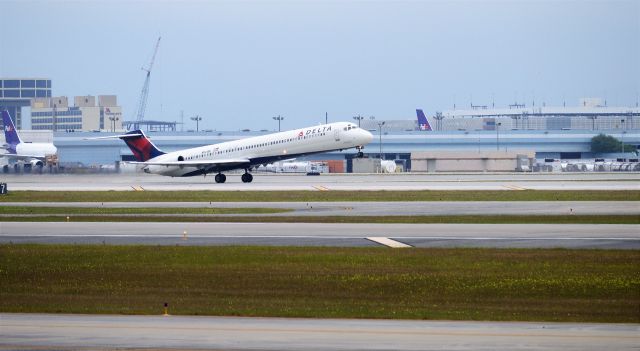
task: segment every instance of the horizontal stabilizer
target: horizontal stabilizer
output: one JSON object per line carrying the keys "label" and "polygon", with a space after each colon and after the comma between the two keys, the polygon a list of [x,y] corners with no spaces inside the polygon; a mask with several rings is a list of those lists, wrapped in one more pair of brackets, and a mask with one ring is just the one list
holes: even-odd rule
{"label": "horizontal stabilizer", "polygon": [[135,133],[133,134],[126,134],[109,136],[99,137],[91,137],[85,138],[82,140],[92,140],[111,139],[121,139],[144,136],[143,135],[142,133]]}

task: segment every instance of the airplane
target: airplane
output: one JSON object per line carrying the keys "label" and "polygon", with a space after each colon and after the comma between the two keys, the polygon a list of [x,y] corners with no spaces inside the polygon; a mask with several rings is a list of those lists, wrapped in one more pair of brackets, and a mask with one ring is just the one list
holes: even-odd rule
{"label": "airplane", "polygon": [[[7,110],[2,110],[2,118],[4,127],[5,143],[2,147],[7,150],[8,153],[0,154],[0,157],[6,157],[10,160],[14,160],[24,162],[25,167],[43,167],[46,156],[57,154],[57,148],[51,143],[39,143],[23,142],[18,134],[14,124]],[[2,169],[7,173],[9,166],[5,165]]]}
{"label": "airplane", "polygon": [[278,161],[322,152],[357,148],[359,157],[363,157],[362,149],[373,139],[372,134],[350,122],[336,122],[327,124],[243,139],[170,152],[163,152],[152,143],[142,130],[135,130],[122,135],[93,138],[87,139],[103,139],[118,138],[122,140],[128,145],[137,161],[128,163],[144,165],[143,171],[147,173],[175,177],[182,177],[204,175],[211,173],[217,173],[214,179],[216,183],[223,183],[227,180],[223,172],[238,169],[244,169],[245,173],[240,177],[244,183],[251,183],[254,177],[248,172],[259,165],[264,165]]}
{"label": "airplane", "polygon": [[422,131],[433,131],[433,130],[429,122],[422,109],[416,109],[417,116],[418,122],[418,129]]}

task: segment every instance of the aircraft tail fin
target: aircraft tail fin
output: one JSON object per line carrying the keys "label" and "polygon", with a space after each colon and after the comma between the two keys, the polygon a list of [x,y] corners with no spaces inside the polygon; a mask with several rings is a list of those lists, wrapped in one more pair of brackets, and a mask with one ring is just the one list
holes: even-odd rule
{"label": "aircraft tail fin", "polygon": [[14,124],[7,110],[2,110],[2,117],[4,128],[5,137],[5,141],[9,146],[8,148],[10,152],[15,153],[15,145],[22,143],[22,141],[19,136],[17,132]]}
{"label": "aircraft tail fin", "polygon": [[156,147],[147,137],[142,130],[135,130],[122,135],[116,136],[125,142],[132,152],[136,160],[140,162],[143,162],[161,155],[166,154]]}
{"label": "aircraft tail fin", "polygon": [[429,122],[422,109],[416,109],[418,124],[418,126],[419,130],[424,131],[431,131],[433,130]]}

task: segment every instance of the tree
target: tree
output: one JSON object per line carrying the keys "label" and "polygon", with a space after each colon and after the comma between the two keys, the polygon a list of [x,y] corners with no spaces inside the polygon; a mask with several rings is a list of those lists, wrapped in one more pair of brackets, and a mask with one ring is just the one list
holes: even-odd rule
{"label": "tree", "polygon": [[[603,134],[599,134],[591,139],[591,151],[595,153],[610,153],[621,152],[622,148],[622,143],[616,138],[612,136]],[[634,145],[624,145],[624,152],[632,152],[636,151]]]}

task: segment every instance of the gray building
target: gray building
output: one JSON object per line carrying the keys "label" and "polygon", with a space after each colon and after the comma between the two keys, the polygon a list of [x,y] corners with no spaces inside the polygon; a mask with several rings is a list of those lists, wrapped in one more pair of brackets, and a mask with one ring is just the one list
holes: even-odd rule
{"label": "gray building", "polygon": [[11,115],[17,129],[22,129],[22,114],[21,107],[30,106],[33,99],[38,98],[51,98],[51,79],[41,78],[0,78],[0,109],[7,109]]}

